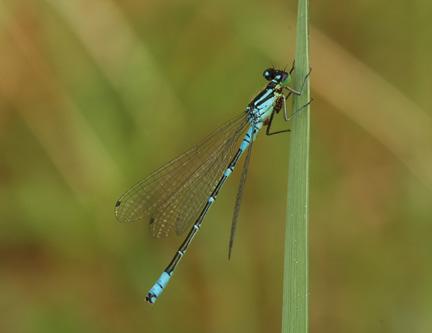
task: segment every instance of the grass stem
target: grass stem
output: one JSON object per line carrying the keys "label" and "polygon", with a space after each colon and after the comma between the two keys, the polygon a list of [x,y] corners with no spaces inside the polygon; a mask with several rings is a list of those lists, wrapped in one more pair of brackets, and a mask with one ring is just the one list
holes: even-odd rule
{"label": "grass stem", "polygon": [[[310,118],[310,105],[302,109],[292,120],[290,144],[290,151],[287,204],[284,263],[283,288],[282,329],[282,333],[308,333],[308,238],[309,172]],[[294,81],[294,88],[300,90],[309,69],[308,12],[308,0],[299,0],[298,5]],[[310,93],[309,80],[307,80],[303,88],[302,95],[294,97],[293,110],[298,110],[310,101]]]}

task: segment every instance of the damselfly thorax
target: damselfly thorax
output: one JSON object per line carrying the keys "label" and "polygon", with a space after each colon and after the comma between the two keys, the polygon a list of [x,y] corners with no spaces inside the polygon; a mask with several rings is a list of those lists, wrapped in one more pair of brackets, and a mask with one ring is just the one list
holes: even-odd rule
{"label": "damselfly thorax", "polygon": [[246,111],[248,114],[248,118],[251,125],[259,123],[267,124],[270,117],[274,111],[279,112],[282,107],[285,100],[283,93],[283,82],[287,81],[289,74],[285,71],[273,69],[267,69],[264,73],[264,77],[270,81],[266,86],[247,106]]}

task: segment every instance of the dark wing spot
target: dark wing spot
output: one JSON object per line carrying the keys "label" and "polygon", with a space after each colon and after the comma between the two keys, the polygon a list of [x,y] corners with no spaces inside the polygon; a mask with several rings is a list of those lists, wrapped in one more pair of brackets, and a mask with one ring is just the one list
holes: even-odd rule
{"label": "dark wing spot", "polygon": [[119,200],[118,200],[115,205],[116,209],[117,208],[121,205],[121,201]]}
{"label": "dark wing spot", "polygon": [[151,225],[155,222],[155,218],[151,217],[149,223]]}

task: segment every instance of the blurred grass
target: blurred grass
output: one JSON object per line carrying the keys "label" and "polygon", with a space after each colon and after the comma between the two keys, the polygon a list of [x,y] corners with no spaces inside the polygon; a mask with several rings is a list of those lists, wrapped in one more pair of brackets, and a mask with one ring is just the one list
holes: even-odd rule
{"label": "blurred grass", "polygon": [[285,240],[283,286],[282,321],[282,332],[308,333],[309,329],[309,319],[308,315],[309,307],[309,246],[308,239],[309,217],[309,186],[310,130],[310,106],[306,104],[310,103],[310,88],[308,75],[310,70],[309,61],[309,4],[307,0],[299,0],[297,7],[296,50],[295,54],[294,89],[301,92],[300,96],[293,96],[293,112],[299,112],[293,117],[290,141],[288,176],[287,208],[285,228]]}
{"label": "blurred grass", "polygon": [[[8,1],[0,2],[0,215],[0,284],[0,332],[94,332],[155,331],[198,332],[280,331],[281,282],[283,239],[279,222],[283,218],[286,162],[283,152],[287,138],[263,138],[257,140],[244,205],[235,256],[230,263],[226,263],[226,245],[236,179],[225,189],[202,232],[178,272],[167,296],[157,307],[148,308],[142,300],[151,281],[179,243],[177,239],[157,243],[148,236],[146,226],[116,225],[112,210],[114,199],[128,186],[238,112],[264,83],[259,73],[268,65],[285,66],[294,44],[294,18],[287,21],[286,14],[295,10],[281,1],[263,4],[259,2],[93,1]],[[356,1],[344,4],[334,1],[313,4],[311,34],[314,100],[312,117],[311,186],[311,272],[310,330],[320,332],[427,332],[432,326],[429,311],[432,297],[429,235],[431,231],[431,101],[429,97],[432,75],[429,16],[432,3],[416,0],[408,14],[402,2],[393,3],[390,11],[386,4]],[[292,40],[278,39],[283,30]]]}

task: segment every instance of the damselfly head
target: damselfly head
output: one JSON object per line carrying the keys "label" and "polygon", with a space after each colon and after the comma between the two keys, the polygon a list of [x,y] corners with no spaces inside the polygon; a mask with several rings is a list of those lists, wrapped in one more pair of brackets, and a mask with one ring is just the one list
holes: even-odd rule
{"label": "damselfly head", "polygon": [[289,74],[285,71],[283,70],[279,70],[272,68],[267,68],[263,73],[264,78],[268,81],[270,81],[274,80],[279,83],[284,81],[288,78]]}

